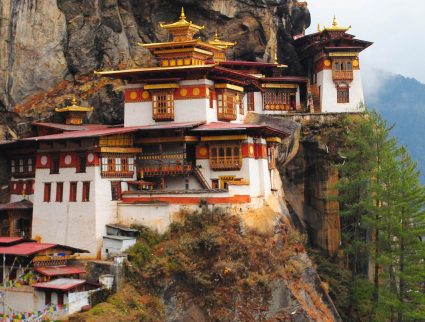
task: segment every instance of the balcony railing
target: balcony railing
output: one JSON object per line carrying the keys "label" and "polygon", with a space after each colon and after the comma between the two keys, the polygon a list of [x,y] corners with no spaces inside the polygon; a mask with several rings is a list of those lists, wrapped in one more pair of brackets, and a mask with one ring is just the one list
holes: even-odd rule
{"label": "balcony railing", "polygon": [[353,71],[349,71],[333,70],[333,80],[349,80],[349,81],[353,80]]}
{"label": "balcony railing", "polygon": [[242,167],[242,159],[241,157],[237,158],[231,157],[217,157],[213,159],[210,159],[210,166],[212,170],[240,170]]}
{"label": "balcony railing", "polygon": [[141,166],[139,169],[139,173],[140,173],[142,177],[151,177],[167,175],[182,175],[191,173],[193,170],[193,166],[190,164],[183,163],[179,164],[175,163],[177,164],[168,164],[153,166]]}
{"label": "balcony railing", "polygon": [[172,112],[168,113],[157,113],[153,115],[153,119],[156,121],[170,121],[174,120],[174,113]]}

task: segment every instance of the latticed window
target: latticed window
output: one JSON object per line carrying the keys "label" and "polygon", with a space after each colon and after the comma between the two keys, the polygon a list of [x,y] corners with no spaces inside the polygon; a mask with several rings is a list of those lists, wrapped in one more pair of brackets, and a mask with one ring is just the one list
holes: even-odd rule
{"label": "latticed window", "polygon": [[241,152],[240,143],[235,143],[231,144],[214,144],[210,146],[210,165],[213,170],[240,170],[242,166],[242,157]]}
{"label": "latticed window", "polygon": [[337,89],[337,103],[349,103],[349,87],[347,86],[338,86]]}
{"label": "latticed window", "polygon": [[264,110],[270,110],[285,111],[294,110],[295,106],[296,92],[286,89],[267,89],[264,93]]}
{"label": "latticed window", "polygon": [[334,80],[352,80],[353,78],[352,61],[348,59],[337,59],[333,61],[332,69],[333,77]]}
{"label": "latticed window", "polygon": [[255,111],[254,94],[255,93],[251,92],[247,94],[247,110],[250,111]]}
{"label": "latticed window", "polygon": [[239,98],[237,93],[227,90],[217,91],[217,113],[218,120],[223,121],[229,121],[236,120],[237,116],[237,103]]}
{"label": "latticed window", "polygon": [[108,177],[112,178],[117,177],[115,178],[127,177],[131,178],[134,173],[134,155],[118,154],[103,154],[101,160],[101,171],[102,177]]}
{"label": "latticed window", "polygon": [[163,90],[159,91],[154,91],[152,97],[153,119],[156,121],[165,121],[174,120],[174,90]]}

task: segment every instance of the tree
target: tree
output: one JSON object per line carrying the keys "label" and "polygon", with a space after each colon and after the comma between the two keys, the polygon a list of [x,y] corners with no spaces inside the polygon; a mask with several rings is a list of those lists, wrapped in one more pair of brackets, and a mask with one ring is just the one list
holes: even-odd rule
{"label": "tree", "polygon": [[[341,179],[338,185],[340,195],[342,230],[342,240],[347,259],[347,265],[351,272],[350,312],[356,321],[365,321],[364,307],[370,307],[369,321],[398,321],[425,320],[425,297],[423,292],[425,248],[420,236],[425,236],[425,193],[419,182],[419,175],[405,148],[400,148],[396,140],[390,136],[391,127],[376,113],[367,111],[348,126],[347,136],[346,161],[341,167]],[[363,282],[368,276],[371,281],[372,297],[370,305],[363,305],[363,309],[359,309],[358,295],[367,292],[368,285]]]}

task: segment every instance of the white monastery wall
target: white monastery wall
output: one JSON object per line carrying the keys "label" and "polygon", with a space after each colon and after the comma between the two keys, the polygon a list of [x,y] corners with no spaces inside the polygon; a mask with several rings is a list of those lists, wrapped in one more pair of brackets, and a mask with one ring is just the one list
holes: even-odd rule
{"label": "white monastery wall", "polygon": [[332,77],[332,70],[322,70],[317,75],[317,85],[321,87],[321,94],[320,92],[321,100],[322,112],[327,113],[359,112],[360,110],[358,108],[360,103],[364,102],[364,97],[360,70],[353,70],[353,82],[348,83],[349,87],[349,103],[337,103],[337,88],[335,83]]}

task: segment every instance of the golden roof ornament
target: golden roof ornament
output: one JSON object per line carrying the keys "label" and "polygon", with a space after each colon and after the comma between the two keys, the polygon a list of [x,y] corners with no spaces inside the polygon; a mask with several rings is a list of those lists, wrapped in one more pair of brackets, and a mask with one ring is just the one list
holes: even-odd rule
{"label": "golden roof ornament", "polygon": [[340,31],[344,32],[348,31],[351,27],[351,25],[347,27],[345,26],[339,26],[336,19],[336,17],[334,14],[333,22],[331,27],[323,27],[325,28],[321,31]]}
{"label": "golden roof ornament", "polygon": [[192,23],[192,21],[187,21],[184,9],[184,7],[182,7],[180,16],[178,21],[170,24],[166,24],[160,23],[160,27],[169,31],[173,36],[173,40],[177,42],[181,41],[185,41],[192,40],[194,35],[201,30],[205,28],[204,26],[200,26]]}
{"label": "golden roof ornament", "polygon": [[217,30],[214,36],[214,39],[209,41],[208,44],[215,46],[221,49],[227,49],[235,46],[236,44],[237,46],[237,42],[229,42],[220,40],[219,35]]}
{"label": "golden roof ornament", "polygon": [[60,113],[65,112],[89,112],[93,111],[93,107],[87,107],[77,106],[78,102],[76,97],[72,97],[71,99],[70,97],[71,103],[71,105],[68,105],[64,107],[56,108],[55,107],[55,111]]}

